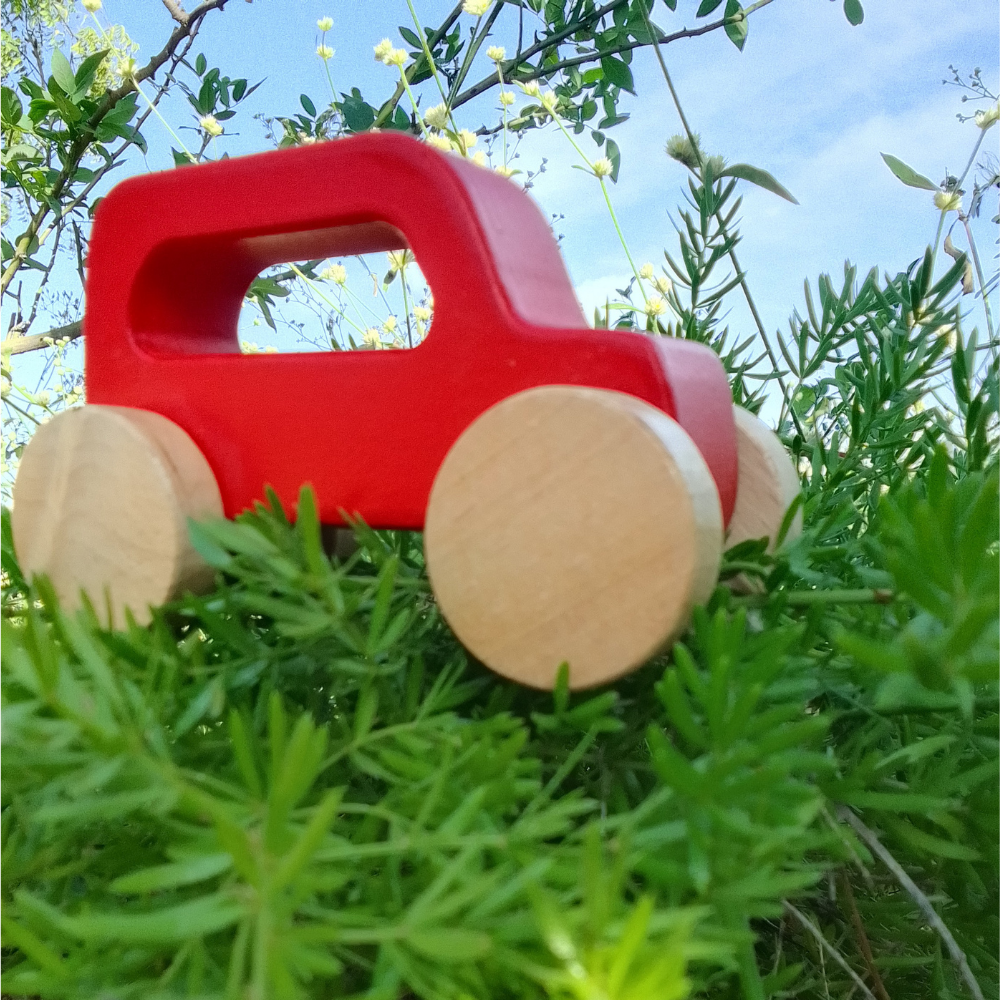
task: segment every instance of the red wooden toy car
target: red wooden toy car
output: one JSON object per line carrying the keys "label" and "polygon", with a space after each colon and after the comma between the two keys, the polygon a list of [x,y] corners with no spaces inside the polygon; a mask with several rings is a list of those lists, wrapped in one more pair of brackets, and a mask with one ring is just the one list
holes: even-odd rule
{"label": "red wooden toy car", "polygon": [[[47,572],[60,596],[72,605],[83,591],[119,625],[126,606],[142,621],[150,608],[205,578],[186,537],[186,516],[240,513],[271,485],[290,510],[304,481],[313,483],[323,523],[342,524],[341,511],[358,514],[374,527],[424,529],[430,580],[446,618],[473,653],[500,672],[544,688],[565,659],[574,687],[597,683],[633,667],[682,626],[691,604],[714,586],[725,526],[747,492],[744,480],[781,456],[763,480],[773,499],[760,522],[760,497],[742,537],[772,534],[798,484],[786,456],[734,411],[724,370],[712,350],[685,340],[587,328],[548,224],[529,197],[506,178],[399,134],[373,134],[128,179],[112,190],[98,208],[89,255],[85,321],[87,406],[61,414],[40,429],[24,453],[15,488],[14,540],[25,572]],[[425,342],[411,350],[241,355],[236,326],[246,290],[260,271],[279,262],[412,248],[435,296],[433,327]]]}

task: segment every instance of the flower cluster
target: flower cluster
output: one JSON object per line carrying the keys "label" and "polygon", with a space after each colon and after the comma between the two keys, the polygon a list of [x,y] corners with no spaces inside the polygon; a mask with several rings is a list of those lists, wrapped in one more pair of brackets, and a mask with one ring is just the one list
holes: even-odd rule
{"label": "flower cluster", "polygon": [[380,62],[387,66],[394,66],[401,67],[405,64],[407,57],[406,50],[394,48],[390,39],[384,37],[374,48],[374,53],[376,61]]}

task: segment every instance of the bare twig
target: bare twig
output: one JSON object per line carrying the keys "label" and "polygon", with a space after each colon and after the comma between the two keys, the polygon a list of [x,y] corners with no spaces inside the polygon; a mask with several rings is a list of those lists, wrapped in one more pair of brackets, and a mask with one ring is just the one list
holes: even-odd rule
{"label": "bare twig", "polygon": [[850,966],[841,954],[825,937],[819,929],[805,915],[789,902],[785,901],[784,907],[816,940],[827,954],[844,969],[854,983],[869,1000],[878,1000],[861,978]]}
{"label": "bare twig", "polygon": [[879,1000],[891,1000],[875,964],[869,940],[854,898],[853,890],[846,872],[841,872],[842,894],[847,903],[849,914],[855,934],[857,944],[864,960],[868,974],[872,981],[873,989]]}
{"label": "bare twig", "polygon": [[962,978],[975,1000],[984,1000],[983,993],[968,964],[967,958],[950,931],[925,895],[874,833],[851,809],[841,805],[837,810],[837,817],[849,824],[870,849],[889,869],[916,904],[928,922],[939,934],[960,971]]}
{"label": "bare twig", "polygon": [[189,15],[176,0],[162,0],[164,5],[174,19],[181,25],[186,26],[189,20]]}

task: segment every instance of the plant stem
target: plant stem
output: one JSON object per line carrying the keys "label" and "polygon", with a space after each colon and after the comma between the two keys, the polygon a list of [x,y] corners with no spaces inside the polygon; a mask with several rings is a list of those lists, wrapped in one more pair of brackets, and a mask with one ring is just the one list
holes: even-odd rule
{"label": "plant stem", "polygon": [[984,1000],[983,993],[968,964],[967,958],[950,931],[925,895],[874,833],[851,809],[841,805],[837,811],[838,818],[848,823],[872,851],[889,869],[914,901],[928,922],[940,935],[959,970],[962,978],[975,1000]]}
{"label": "plant stem", "polygon": [[820,930],[800,911],[786,900],[783,906],[815,939],[822,949],[842,967],[856,985],[869,1000],[878,1000],[861,978],[851,967],[843,956],[825,937]]}
{"label": "plant stem", "polygon": [[875,993],[880,1000],[891,1000],[875,964],[869,939],[855,901],[852,887],[846,872],[841,872],[841,885],[842,895],[848,906],[849,914],[855,934],[857,944],[864,960]]}
{"label": "plant stem", "polygon": [[975,241],[967,216],[959,215],[965,229],[978,281],[987,323],[990,347],[994,363],[998,363],[998,349],[992,315],[986,290],[986,285]]}
{"label": "plant stem", "polygon": [[[771,344],[735,252],[735,248],[731,248],[729,255],[766,352],[772,365],[772,371],[780,386],[786,407],[802,439],[806,441],[806,433],[791,403],[790,392],[781,372],[777,357]],[[661,51],[660,42],[653,29],[644,4],[639,4],[649,33],[653,40],[653,48],[685,132],[698,160],[698,178],[704,185],[704,172],[701,152],[684,112]],[[714,213],[724,239],[730,238],[720,211]],[[758,2],[752,9],[765,5]]]}

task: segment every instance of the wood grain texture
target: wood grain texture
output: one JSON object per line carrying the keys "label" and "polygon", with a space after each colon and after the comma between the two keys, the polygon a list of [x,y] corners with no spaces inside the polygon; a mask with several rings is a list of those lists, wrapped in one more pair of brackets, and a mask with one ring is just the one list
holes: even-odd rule
{"label": "wood grain texture", "polygon": [[12,527],[18,559],[26,576],[46,573],[67,610],[81,606],[81,591],[86,593],[101,619],[117,627],[124,627],[126,607],[142,625],[150,620],[150,609],[190,589],[195,591],[211,584],[212,575],[189,543],[187,519],[223,515],[218,485],[206,460],[187,434],[166,418],[151,412],[117,407],[89,405],[60,414],[39,428],[23,453],[13,493]]}
{"label": "wood grain texture", "polygon": [[[778,437],[757,417],[743,408],[734,406],[739,471],[737,499],[725,542],[726,549],[749,539],[769,538],[771,551],[785,514],[802,487],[790,456]],[[787,541],[801,534],[802,510],[796,513],[786,537]]]}
{"label": "wood grain texture", "polygon": [[514,394],[488,410],[466,429],[449,452],[434,481],[426,518],[424,545],[431,584],[445,618],[468,650],[497,673],[535,688],[551,689],[561,662],[569,662],[571,688],[586,688],[609,681],[645,662],[686,625],[693,604],[708,598],[717,579],[722,540],[722,516],[718,494],[705,460],[683,429],[663,412],[634,397],[611,391],[570,386],[546,386]]}

